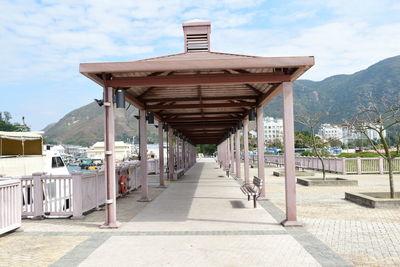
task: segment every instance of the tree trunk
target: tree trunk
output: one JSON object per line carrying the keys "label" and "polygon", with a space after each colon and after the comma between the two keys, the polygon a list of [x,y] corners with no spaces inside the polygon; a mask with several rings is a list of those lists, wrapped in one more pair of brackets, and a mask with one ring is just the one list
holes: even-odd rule
{"label": "tree trunk", "polygon": [[325,170],[325,166],[323,158],[317,153],[317,155],[319,159],[321,162],[322,171],[323,175],[323,180],[326,180],[326,174],[325,176],[326,171]]}
{"label": "tree trunk", "polygon": [[317,156],[321,162],[321,164],[323,175],[323,179],[325,182],[326,178],[325,171],[325,167],[324,162],[321,155],[320,154],[317,149],[317,145],[315,135],[314,128],[311,128],[312,133],[312,137],[313,147],[314,152]]}
{"label": "tree trunk", "polygon": [[392,159],[392,155],[391,157],[389,146],[383,134],[383,131],[380,131],[379,134],[381,141],[382,144],[384,148],[385,152],[386,159],[388,163],[389,184],[390,186],[390,198],[394,198],[394,185],[393,178]]}
{"label": "tree trunk", "polygon": [[390,191],[390,198],[394,198],[395,196],[394,184],[393,179],[392,161],[392,158],[390,157],[387,158],[388,166],[389,177]]}

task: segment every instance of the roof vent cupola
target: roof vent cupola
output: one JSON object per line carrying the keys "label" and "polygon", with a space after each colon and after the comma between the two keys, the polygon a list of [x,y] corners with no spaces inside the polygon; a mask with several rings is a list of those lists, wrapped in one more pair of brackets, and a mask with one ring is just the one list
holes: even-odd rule
{"label": "roof vent cupola", "polygon": [[199,20],[192,20],[187,22],[183,23],[184,39],[184,46],[185,52],[205,52],[210,51],[210,44],[211,24],[209,21]]}

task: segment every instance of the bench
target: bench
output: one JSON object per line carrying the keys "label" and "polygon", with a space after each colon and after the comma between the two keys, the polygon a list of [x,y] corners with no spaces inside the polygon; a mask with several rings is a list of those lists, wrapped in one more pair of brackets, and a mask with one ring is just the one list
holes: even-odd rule
{"label": "bench", "polygon": [[173,179],[176,180],[177,180],[183,176],[184,175],[184,171],[186,170],[182,169],[178,169],[180,170],[176,170],[173,175]]}
{"label": "bench", "polygon": [[262,180],[255,176],[254,176],[253,180],[253,184],[243,184],[240,188],[243,193],[248,196],[248,201],[250,201],[250,197],[253,196],[254,208],[256,208],[256,201],[259,197],[261,193],[262,181]]}
{"label": "bench", "polygon": [[302,166],[301,162],[295,162],[295,166],[296,170],[303,171],[305,170],[305,167]]}
{"label": "bench", "polygon": [[224,171],[226,172],[226,175],[229,179],[230,172],[231,164],[227,164],[229,165],[226,167],[224,167]]}

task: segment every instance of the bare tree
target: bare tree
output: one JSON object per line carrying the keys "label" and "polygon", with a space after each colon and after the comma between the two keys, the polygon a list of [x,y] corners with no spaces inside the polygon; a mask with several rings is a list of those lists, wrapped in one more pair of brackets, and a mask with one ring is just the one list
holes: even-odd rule
{"label": "bare tree", "polygon": [[[386,136],[386,132],[393,127],[400,124],[400,98],[392,99],[382,98],[378,101],[374,100],[371,95],[369,95],[366,102],[358,107],[358,112],[349,125],[353,129],[358,132],[363,134],[377,153],[387,161],[390,190],[390,197],[394,199],[395,193],[393,178],[393,160],[394,156],[391,155],[390,148]],[[375,141],[368,132],[375,132],[379,138]],[[377,143],[383,147],[384,153],[379,148]]]}
{"label": "bare tree", "polygon": [[320,138],[316,136],[316,132],[317,132],[320,126],[328,117],[332,116],[332,112],[328,111],[324,113],[312,113],[314,114],[306,113],[302,113],[298,115],[296,121],[301,124],[307,127],[311,132],[311,143],[310,145],[315,155],[317,156],[321,163],[322,170],[323,176],[323,180],[326,180],[326,174],[325,165],[324,161],[322,157],[323,155],[323,151],[327,144]]}

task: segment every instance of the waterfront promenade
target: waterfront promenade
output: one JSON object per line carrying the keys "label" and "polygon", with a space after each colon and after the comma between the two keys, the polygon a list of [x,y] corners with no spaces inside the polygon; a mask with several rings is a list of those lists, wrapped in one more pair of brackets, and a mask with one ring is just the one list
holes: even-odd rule
{"label": "waterfront promenade", "polygon": [[[140,193],[136,192],[118,200],[118,220],[123,224],[119,229],[103,230],[98,227],[104,220],[104,211],[91,212],[83,220],[51,219],[40,221],[24,220],[22,229],[0,238],[0,266],[205,266],[345,266],[349,264],[368,266],[395,266],[399,264],[399,211],[391,209],[375,210],[365,208],[343,200],[345,190],[360,190],[360,188],[309,188],[298,185],[299,218],[306,226],[298,228],[284,228],[279,223],[284,217],[284,189],[282,177],[272,177],[273,167],[266,167],[267,183],[267,197],[271,200],[261,200],[256,210],[240,191],[238,181],[226,177],[223,172],[212,159],[202,159],[189,170],[182,179],[168,184],[166,189],[157,187],[157,176],[150,177],[150,196],[153,200],[149,203],[137,202]],[[381,182],[377,182],[371,176],[358,176],[362,188],[385,188],[385,176],[380,176]],[[255,176],[255,169],[251,169],[251,174]]]}

